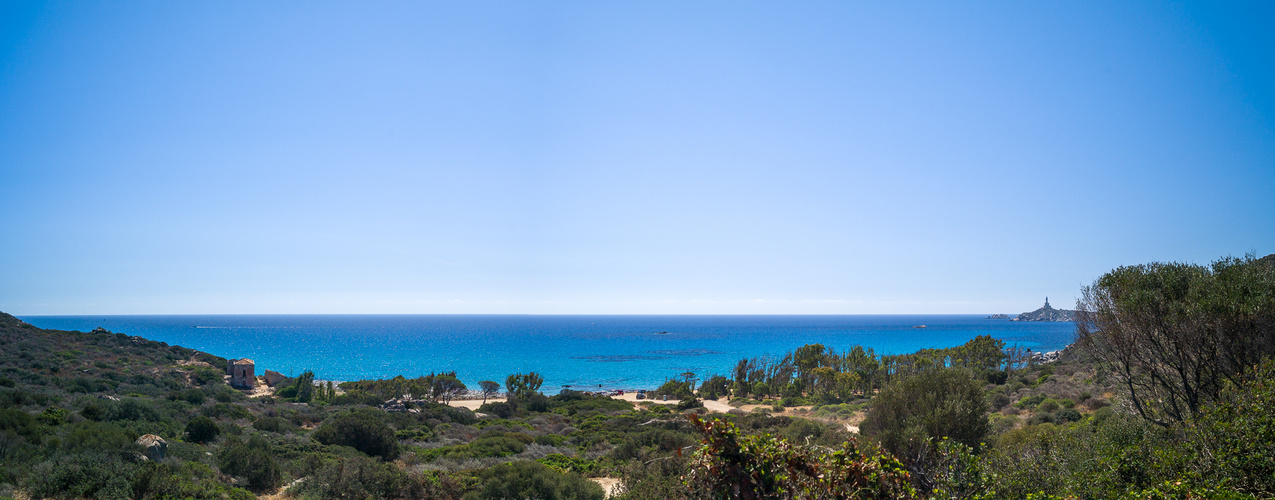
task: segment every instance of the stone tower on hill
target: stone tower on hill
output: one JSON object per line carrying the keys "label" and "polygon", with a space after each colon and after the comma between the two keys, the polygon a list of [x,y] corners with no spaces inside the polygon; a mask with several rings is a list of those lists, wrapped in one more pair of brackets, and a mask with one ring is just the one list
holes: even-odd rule
{"label": "stone tower on hill", "polygon": [[249,359],[230,359],[228,363],[227,371],[230,376],[230,385],[233,387],[250,389],[255,387],[255,366],[253,361]]}

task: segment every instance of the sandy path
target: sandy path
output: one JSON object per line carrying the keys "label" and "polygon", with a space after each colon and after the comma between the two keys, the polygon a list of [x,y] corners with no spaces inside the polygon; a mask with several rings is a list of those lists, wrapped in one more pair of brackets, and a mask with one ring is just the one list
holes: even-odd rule
{"label": "sandy path", "polygon": [[[675,405],[680,401],[672,400],[664,401],[657,399],[650,399],[638,400],[635,393],[624,393],[626,394],[612,397],[616,399],[620,399],[634,403],[644,402],[643,401],[656,404]],[[711,412],[720,413],[725,413],[734,408],[723,402],[715,400],[701,400],[705,408]]]}
{"label": "sandy path", "polygon": [[[662,401],[657,399],[655,400],[650,399],[640,400],[636,398],[637,393],[625,393],[627,394],[611,397],[635,403],[644,401],[656,404],[676,405],[679,401],[675,400]],[[723,402],[715,400],[701,400],[705,407],[711,412],[722,413],[726,413],[734,408]],[[455,407],[463,407],[475,411],[484,403],[480,398],[479,400],[452,400],[449,405]],[[488,399],[487,402],[501,400],[497,398],[495,399]]]}
{"label": "sandy path", "polygon": [[607,477],[602,477],[600,478],[589,478],[589,480],[597,483],[604,489],[604,498],[609,498],[615,496],[620,485],[620,479]]}

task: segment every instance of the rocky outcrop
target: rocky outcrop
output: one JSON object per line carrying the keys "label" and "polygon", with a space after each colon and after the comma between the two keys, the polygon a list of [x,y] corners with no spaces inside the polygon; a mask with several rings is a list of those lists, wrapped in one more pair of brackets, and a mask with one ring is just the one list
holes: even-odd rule
{"label": "rocky outcrop", "polygon": [[165,457],[168,445],[165,440],[158,436],[151,434],[147,434],[140,437],[135,443],[143,447],[143,456],[150,460],[159,461]]}
{"label": "rocky outcrop", "polygon": [[270,370],[264,370],[263,377],[266,384],[271,387],[275,387],[286,380],[285,376],[278,372]]}
{"label": "rocky outcrop", "polygon": [[1012,321],[1036,321],[1059,322],[1068,322],[1075,321],[1075,310],[1053,309],[1046,298],[1044,306],[1037,310],[1020,314],[1012,319]]}
{"label": "rocky outcrop", "polygon": [[986,319],[1011,319],[1012,317],[1006,314],[994,314],[989,316],[986,316],[985,320]]}

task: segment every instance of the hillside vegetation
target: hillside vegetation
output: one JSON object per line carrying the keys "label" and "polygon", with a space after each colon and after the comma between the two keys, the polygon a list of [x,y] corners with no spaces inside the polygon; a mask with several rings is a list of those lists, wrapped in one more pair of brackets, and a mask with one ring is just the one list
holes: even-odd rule
{"label": "hillside vegetation", "polygon": [[[0,497],[59,498],[246,498],[276,494],[297,498],[604,498],[598,477],[616,481],[615,496],[632,499],[733,498],[1267,498],[1275,496],[1275,331],[1275,266],[1254,258],[1220,260],[1211,267],[1153,264],[1117,269],[1088,287],[1079,310],[1081,341],[1048,363],[987,336],[957,347],[884,357],[858,346],[839,351],[820,345],[799,346],[785,356],[741,360],[728,375],[675,374],[653,394],[671,398],[670,404],[634,403],[574,391],[543,395],[536,373],[512,374],[503,382],[483,381],[483,390],[491,399],[476,412],[442,404],[465,389],[452,373],[318,385],[312,372],[282,383],[272,395],[254,398],[225,384],[224,358],[117,333],[42,330],[0,314]],[[1170,377],[1163,373],[1187,359],[1210,377]],[[145,435],[159,436],[167,445],[162,457],[137,443]],[[721,415],[703,408],[705,398],[729,403],[737,409]],[[1244,339],[1243,353],[1220,348],[1227,339]],[[1179,350],[1156,350],[1175,341]]]}

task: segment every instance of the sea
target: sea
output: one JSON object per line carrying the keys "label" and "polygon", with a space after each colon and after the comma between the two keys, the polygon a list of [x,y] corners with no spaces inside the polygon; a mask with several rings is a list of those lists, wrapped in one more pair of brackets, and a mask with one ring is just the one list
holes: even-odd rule
{"label": "sea", "polygon": [[900,354],[959,345],[982,334],[1040,353],[1062,349],[1074,339],[1073,322],[1015,322],[976,315],[355,315],[148,315],[144,316],[25,316],[20,319],[45,329],[90,331],[97,328],[195,349],[223,357],[253,359],[258,375],[268,369],[292,376],[311,369],[319,379],[341,381],[405,376],[410,378],[437,372],[456,372],[459,379],[473,389],[481,379],[502,382],[512,373],[538,372],[546,380],[541,391],[555,394],[561,387],[581,390],[650,389],[687,371],[702,379],[715,374],[728,375],[740,359],[765,356],[778,358],[805,344],[819,343],[842,352],[856,345],[873,348],[877,354]]}

